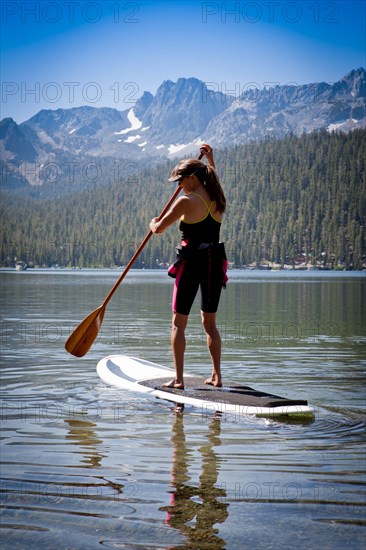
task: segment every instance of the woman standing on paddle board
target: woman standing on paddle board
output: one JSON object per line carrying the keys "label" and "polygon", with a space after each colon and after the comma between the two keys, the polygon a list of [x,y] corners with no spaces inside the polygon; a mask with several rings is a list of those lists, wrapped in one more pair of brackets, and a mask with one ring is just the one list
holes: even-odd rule
{"label": "woman standing on paddle board", "polygon": [[176,374],[175,380],[163,385],[184,390],[183,374],[184,370],[185,332],[191,308],[199,287],[201,291],[201,314],[202,324],[207,336],[207,343],[212,363],[212,375],[205,382],[218,387],[222,385],[220,365],[221,357],[221,338],[216,323],[216,316],[222,288],[227,282],[226,270],[227,266],[224,244],[219,242],[220,227],[226,206],[226,200],[216,172],[212,148],[205,143],[200,150],[207,160],[208,164],[196,159],[184,159],[173,169],[169,181],[176,182],[184,191],[184,196],[178,198],[170,209],[160,220],[156,217],[150,221],[150,228],[153,233],[160,234],[178,220],[182,236],[181,244],[177,248],[177,261],[167,271],[175,280],[172,308],[173,312],[171,340]]}

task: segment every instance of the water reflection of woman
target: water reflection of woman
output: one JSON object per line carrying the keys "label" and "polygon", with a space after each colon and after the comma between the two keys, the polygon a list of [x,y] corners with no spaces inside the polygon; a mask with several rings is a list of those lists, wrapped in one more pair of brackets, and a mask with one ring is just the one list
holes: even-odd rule
{"label": "water reflection of woman", "polygon": [[[191,451],[186,445],[184,432],[183,415],[177,414],[175,418],[171,440],[173,444],[172,487],[170,505],[160,509],[167,512],[166,523],[170,526],[180,531],[194,547],[203,544],[218,550],[225,547],[225,541],[218,536],[218,529],[213,527],[216,523],[224,523],[228,516],[228,505],[224,501],[226,494],[224,489],[216,487],[219,470],[219,461],[212,447],[222,444],[219,438],[221,428],[219,419],[213,417],[207,436],[207,443],[198,449],[202,456],[202,468],[198,487],[189,484],[190,479],[189,470]],[[195,519],[195,526],[191,523]]]}
{"label": "water reflection of woman", "polygon": [[69,426],[69,434],[65,437],[74,443],[79,446],[84,457],[82,461],[85,465],[87,467],[95,468],[100,466],[102,459],[105,455],[104,455],[96,449],[103,443],[102,440],[98,439],[95,433],[96,424],[90,421],[73,419],[66,419],[65,421]]}

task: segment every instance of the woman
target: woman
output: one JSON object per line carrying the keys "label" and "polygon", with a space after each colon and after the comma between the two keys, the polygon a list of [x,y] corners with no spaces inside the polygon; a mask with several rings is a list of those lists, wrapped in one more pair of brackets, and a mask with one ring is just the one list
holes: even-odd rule
{"label": "woman", "polygon": [[212,148],[205,143],[201,148],[201,152],[206,157],[208,164],[196,159],[184,159],[173,170],[169,180],[177,183],[184,191],[184,195],[177,199],[171,208],[161,219],[153,218],[150,223],[151,232],[159,234],[163,232],[180,218],[179,228],[182,232],[182,243],[177,247],[178,259],[169,270],[169,274],[175,278],[172,307],[173,311],[171,340],[176,374],[175,378],[163,386],[184,389],[183,373],[184,369],[185,332],[191,307],[200,286],[201,292],[201,316],[203,327],[207,336],[207,343],[212,363],[212,375],[204,382],[217,387],[222,387],[220,366],[221,354],[221,337],[216,325],[216,312],[218,307],[221,291],[227,280],[226,273],[227,262],[223,243],[219,243],[219,236],[222,218],[226,205],[226,200],[215,170]]}

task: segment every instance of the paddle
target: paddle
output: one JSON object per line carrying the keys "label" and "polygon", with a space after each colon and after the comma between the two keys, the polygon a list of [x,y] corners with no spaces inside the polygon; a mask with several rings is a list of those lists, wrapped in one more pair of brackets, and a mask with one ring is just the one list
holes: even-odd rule
{"label": "paddle", "polygon": [[[77,357],[83,357],[89,350],[97,336],[102,323],[107,305],[120,284],[152,235],[151,229],[147,234],[135,253],[128,263],[121,275],[106,297],[103,303],[85,318],[78,326],[69,337],[65,345],[65,349],[71,354]],[[169,209],[181,190],[179,185],[159,216],[160,220]],[[198,161],[202,158],[203,154],[198,155]]]}

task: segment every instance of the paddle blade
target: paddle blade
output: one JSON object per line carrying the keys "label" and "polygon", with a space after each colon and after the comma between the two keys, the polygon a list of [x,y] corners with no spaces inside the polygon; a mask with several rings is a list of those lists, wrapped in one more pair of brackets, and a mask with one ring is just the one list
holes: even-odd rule
{"label": "paddle blade", "polygon": [[83,357],[89,350],[97,336],[104,317],[105,309],[105,305],[102,305],[89,314],[79,325],[69,337],[65,345],[65,349],[71,354],[77,357]]}

